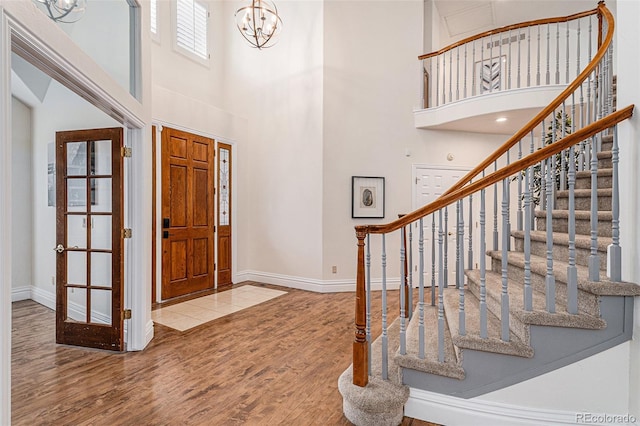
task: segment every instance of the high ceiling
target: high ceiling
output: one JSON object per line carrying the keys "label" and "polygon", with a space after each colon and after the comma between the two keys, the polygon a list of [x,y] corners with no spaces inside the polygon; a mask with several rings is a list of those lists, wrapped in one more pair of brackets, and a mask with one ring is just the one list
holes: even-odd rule
{"label": "high ceiling", "polygon": [[[595,8],[597,7],[597,1],[593,0],[494,0],[490,1],[480,0],[433,0],[441,19],[441,40],[447,44],[482,31],[520,22],[557,16],[562,16]],[[610,9],[614,8],[615,2],[610,0],[607,4]]]}

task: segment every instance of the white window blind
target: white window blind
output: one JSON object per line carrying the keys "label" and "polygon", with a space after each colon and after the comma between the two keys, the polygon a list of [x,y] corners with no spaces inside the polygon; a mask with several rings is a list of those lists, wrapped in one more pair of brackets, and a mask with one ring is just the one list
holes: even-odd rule
{"label": "white window blind", "polygon": [[194,0],[177,0],[176,27],[176,40],[177,46],[195,54],[204,59],[208,59],[207,44],[207,25],[208,11],[204,5]]}
{"label": "white window blind", "polygon": [[153,34],[157,34],[157,0],[150,0],[150,29]]}

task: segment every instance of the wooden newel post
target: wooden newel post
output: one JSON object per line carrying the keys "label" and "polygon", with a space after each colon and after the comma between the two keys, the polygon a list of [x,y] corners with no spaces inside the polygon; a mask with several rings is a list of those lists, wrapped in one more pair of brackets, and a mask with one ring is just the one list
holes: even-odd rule
{"label": "wooden newel post", "polygon": [[597,42],[598,50],[602,44],[603,30],[603,19],[602,8],[605,4],[604,0],[602,0],[598,2],[598,37]]}
{"label": "wooden newel post", "polygon": [[366,232],[366,227],[362,226],[357,226],[356,231],[358,251],[356,289],[355,320],[355,339],[353,345],[353,384],[358,386],[365,387],[368,383],[368,347],[366,339],[366,298],[365,275],[365,257],[364,253]]}

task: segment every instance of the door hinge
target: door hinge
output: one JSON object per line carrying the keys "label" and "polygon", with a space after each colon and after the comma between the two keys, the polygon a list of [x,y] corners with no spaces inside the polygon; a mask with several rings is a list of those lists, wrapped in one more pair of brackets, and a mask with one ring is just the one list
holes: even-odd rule
{"label": "door hinge", "polygon": [[133,148],[124,146],[122,147],[121,148],[121,156],[124,158],[131,158],[132,156],[132,149]]}
{"label": "door hinge", "polygon": [[131,238],[132,236],[132,229],[130,228],[125,228],[123,229],[122,230],[122,238]]}
{"label": "door hinge", "polygon": [[123,318],[126,320],[131,319],[132,313],[131,314],[131,309],[125,309],[123,312]]}

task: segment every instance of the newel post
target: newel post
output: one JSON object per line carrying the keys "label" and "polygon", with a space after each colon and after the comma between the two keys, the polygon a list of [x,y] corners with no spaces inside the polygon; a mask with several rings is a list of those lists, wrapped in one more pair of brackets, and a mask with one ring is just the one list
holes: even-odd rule
{"label": "newel post", "polygon": [[598,48],[599,49],[602,44],[603,30],[603,19],[602,8],[605,4],[604,0],[602,0],[598,2],[598,38],[597,42]]}
{"label": "newel post", "polygon": [[356,290],[355,319],[355,339],[353,345],[353,384],[358,386],[365,387],[368,383],[368,347],[366,339],[366,299],[365,276],[365,252],[364,254],[366,231],[366,227],[362,226],[356,226],[356,234],[358,242]]}

